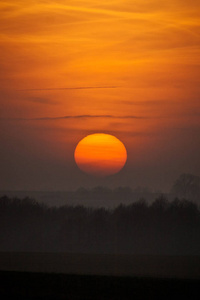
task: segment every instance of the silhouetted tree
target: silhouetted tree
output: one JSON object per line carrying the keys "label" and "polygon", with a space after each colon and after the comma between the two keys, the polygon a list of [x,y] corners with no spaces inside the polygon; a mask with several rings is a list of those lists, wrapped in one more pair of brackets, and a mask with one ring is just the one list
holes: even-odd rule
{"label": "silhouetted tree", "polygon": [[166,254],[200,254],[200,212],[197,205],[187,200],[181,200],[177,198],[170,202],[162,195],[150,205],[147,205],[146,201],[142,199],[129,205],[120,205],[114,209],[110,210],[103,208],[97,209],[80,206],[47,207],[38,203],[34,200],[27,198],[22,199],[16,198],[11,199],[5,196],[0,199],[0,251],[57,251],[109,253]]}
{"label": "silhouetted tree", "polygon": [[181,198],[187,199],[190,200],[197,200],[200,196],[200,177],[190,174],[182,174],[175,182],[172,187],[171,192]]}

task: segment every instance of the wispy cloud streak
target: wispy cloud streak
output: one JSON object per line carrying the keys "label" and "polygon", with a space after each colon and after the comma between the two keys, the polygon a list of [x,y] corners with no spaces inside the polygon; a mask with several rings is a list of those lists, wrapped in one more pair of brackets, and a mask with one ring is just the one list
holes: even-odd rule
{"label": "wispy cloud streak", "polygon": [[76,90],[93,89],[114,89],[119,87],[117,86],[89,86],[85,87],[69,87],[53,88],[40,88],[24,89],[19,90],[22,91],[46,91],[50,90],[48,91],[55,90]]}
{"label": "wispy cloud streak", "polygon": [[51,120],[68,119],[78,119],[95,118],[100,118],[117,119],[143,119],[144,117],[132,115],[119,116],[111,115],[92,115],[84,114],[86,115],[82,115],[66,116],[56,117],[38,118],[32,119],[35,120]]}
{"label": "wispy cloud streak", "polygon": [[116,119],[147,119],[148,117],[132,115],[126,115],[122,116],[116,115],[92,115],[87,114],[83,115],[71,115],[54,117],[50,117],[32,118],[5,118],[0,120],[7,120],[32,121],[42,121],[55,120],[59,120],[78,119],[93,119],[97,118]]}

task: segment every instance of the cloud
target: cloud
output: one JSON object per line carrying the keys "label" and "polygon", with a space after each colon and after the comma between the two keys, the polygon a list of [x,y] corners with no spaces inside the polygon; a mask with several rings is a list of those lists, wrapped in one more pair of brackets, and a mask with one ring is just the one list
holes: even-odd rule
{"label": "cloud", "polygon": [[69,87],[53,88],[39,88],[27,89],[23,89],[19,91],[41,91],[45,90],[43,91],[52,90],[77,90],[81,89],[79,90],[86,89],[114,89],[119,87],[117,86],[88,86],[84,87],[85,86],[81,87]]}
{"label": "cloud", "polygon": [[93,115],[86,114],[82,115],[71,115],[55,117],[50,117],[32,118],[5,118],[0,120],[11,120],[28,121],[35,121],[56,120],[81,119],[91,119],[98,118],[115,119],[147,119],[148,117],[132,115],[126,115],[122,116],[116,115]]}
{"label": "cloud", "polygon": [[99,118],[116,119],[140,119],[144,118],[144,117],[132,115],[116,116],[118,115],[92,115],[87,114],[83,115],[71,115],[58,117],[36,118],[31,120],[50,120],[69,119],[78,119],[95,118]]}
{"label": "cloud", "polygon": [[150,105],[160,105],[158,106],[165,104],[169,102],[170,101],[164,100],[160,100],[161,99],[157,100],[131,100],[133,101],[129,100],[125,100],[121,101],[122,104],[129,105],[141,105],[145,106]]}
{"label": "cloud", "polygon": [[51,99],[39,97],[29,97],[28,100],[34,103],[45,104],[51,104],[55,105],[58,104],[58,101],[55,101]]}

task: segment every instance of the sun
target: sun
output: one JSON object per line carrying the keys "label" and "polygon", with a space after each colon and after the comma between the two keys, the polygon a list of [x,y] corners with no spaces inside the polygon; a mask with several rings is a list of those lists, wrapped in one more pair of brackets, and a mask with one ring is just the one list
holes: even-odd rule
{"label": "sun", "polygon": [[123,143],[119,139],[114,136],[109,134],[99,133],[95,133],[85,137],[78,143],[74,152],[74,158],[77,165],[81,170],[89,174],[102,177],[118,173],[124,166],[127,160],[127,152],[125,147]]}

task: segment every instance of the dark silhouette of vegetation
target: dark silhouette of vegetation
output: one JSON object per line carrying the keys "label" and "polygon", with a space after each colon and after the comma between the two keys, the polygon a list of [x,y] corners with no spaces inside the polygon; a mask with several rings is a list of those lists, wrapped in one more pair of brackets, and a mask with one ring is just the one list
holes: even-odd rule
{"label": "dark silhouette of vegetation", "polygon": [[199,200],[200,196],[200,177],[195,175],[189,174],[181,174],[180,176],[175,182],[172,187],[171,192],[177,196],[183,198],[193,200]]}
{"label": "dark silhouette of vegetation", "polygon": [[169,202],[165,197],[161,196],[152,203],[148,205],[144,199],[125,206],[121,204],[117,208],[108,210],[104,208],[95,209],[82,206],[76,206],[48,207],[33,200],[28,198],[23,199],[11,198],[5,196],[0,198],[0,251],[42,251],[49,252],[58,251],[92,253],[120,253],[147,254],[200,255],[200,212],[197,205],[187,200],[181,200],[177,198]]}
{"label": "dark silhouette of vegetation", "polygon": [[[44,203],[50,206],[56,206],[58,207],[66,205],[81,205],[95,207],[102,207],[112,208],[118,206],[123,200],[123,204],[129,204],[140,199],[141,198],[145,198],[148,202],[152,202],[157,197],[160,195],[160,192],[153,192],[147,188],[143,187],[136,187],[134,190],[129,187],[119,187],[112,189],[107,187],[97,186],[88,190],[87,188],[81,187],[76,190],[60,191],[29,191],[28,193],[29,197],[35,199],[40,203]],[[0,193],[0,198],[5,194],[11,198],[16,197],[21,199],[27,197],[27,191],[5,191]]]}

